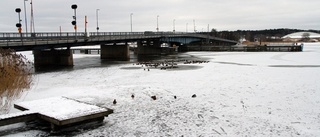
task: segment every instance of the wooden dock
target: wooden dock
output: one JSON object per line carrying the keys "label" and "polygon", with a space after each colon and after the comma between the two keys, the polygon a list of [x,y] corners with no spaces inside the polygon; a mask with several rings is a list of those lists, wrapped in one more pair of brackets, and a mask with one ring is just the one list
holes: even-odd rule
{"label": "wooden dock", "polygon": [[42,120],[47,122],[51,124],[51,130],[54,131],[63,127],[71,125],[76,125],[84,122],[97,121],[95,120],[103,121],[104,117],[109,115],[113,113],[113,109],[104,108],[89,104],[69,98],[63,97],[57,97],[51,98],[31,101],[18,103],[13,106],[22,111],[17,113],[9,114],[0,116],[0,126],[3,126],[16,123],[31,121],[38,120]]}
{"label": "wooden dock", "polygon": [[24,122],[33,121],[38,119],[37,116],[39,114],[31,111],[22,111],[24,112],[19,112],[11,114],[0,115],[0,126],[4,126],[17,123]]}

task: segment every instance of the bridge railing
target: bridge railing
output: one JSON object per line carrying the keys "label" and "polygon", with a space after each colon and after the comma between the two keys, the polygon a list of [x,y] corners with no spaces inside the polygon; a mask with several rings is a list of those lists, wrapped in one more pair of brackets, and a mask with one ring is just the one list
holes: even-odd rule
{"label": "bridge railing", "polygon": [[[0,40],[6,40],[23,39],[43,39],[52,38],[56,38],[67,37],[65,38],[75,37],[75,33],[73,32],[65,32],[63,33],[0,33]],[[80,36],[85,36],[85,33],[77,33],[77,36],[82,37]]]}
{"label": "bridge railing", "polygon": [[74,32],[67,32],[59,33],[61,32],[53,33],[49,33],[44,32],[40,33],[0,33],[0,46],[15,46],[34,45],[52,44],[67,43],[71,43],[75,40],[79,38],[80,39],[84,39],[85,36],[86,38],[86,34],[84,33],[79,33],[75,34]]}

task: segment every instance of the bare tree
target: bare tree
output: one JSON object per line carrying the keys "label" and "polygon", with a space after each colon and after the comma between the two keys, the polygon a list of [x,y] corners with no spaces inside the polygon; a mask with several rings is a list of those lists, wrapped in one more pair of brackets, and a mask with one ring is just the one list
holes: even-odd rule
{"label": "bare tree", "polygon": [[28,89],[30,88],[32,80],[31,69],[32,71],[32,62],[28,61],[26,57],[11,50],[5,50],[0,48],[0,113],[7,113],[9,110],[12,101],[20,96],[23,91],[23,90]]}

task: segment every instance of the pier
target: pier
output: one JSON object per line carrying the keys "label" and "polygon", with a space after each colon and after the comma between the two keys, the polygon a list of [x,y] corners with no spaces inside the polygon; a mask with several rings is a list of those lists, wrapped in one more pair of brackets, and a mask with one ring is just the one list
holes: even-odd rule
{"label": "pier", "polygon": [[0,115],[0,126],[3,126],[22,122],[26,122],[38,120],[42,120],[51,125],[51,131],[55,131],[68,126],[71,126],[93,121],[98,121],[102,122],[108,115],[113,113],[113,109],[104,108],[83,102],[73,99],[65,97],[56,97],[52,98],[44,99],[18,103],[13,105],[17,109],[22,110],[22,112],[12,113],[14,114]]}
{"label": "pier", "polygon": [[287,43],[268,43],[270,44],[260,45],[237,45],[229,46],[220,45],[222,46],[206,44],[196,45],[188,45],[182,46],[180,50],[183,51],[226,51],[231,52],[235,51],[242,52],[240,51],[247,52],[296,52],[303,51],[303,44]]}

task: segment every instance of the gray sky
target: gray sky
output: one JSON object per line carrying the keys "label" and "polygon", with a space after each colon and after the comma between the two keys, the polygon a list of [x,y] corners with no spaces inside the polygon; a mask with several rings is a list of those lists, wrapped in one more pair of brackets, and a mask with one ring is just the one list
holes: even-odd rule
{"label": "gray sky", "polygon": [[[133,13],[133,31],[156,31],[157,23],[157,15],[159,15],[159,27],[160,31],[173,31],[174,19],[176,31],[180,31],[185,32],[188,27],[188,33],[194,30],[193,20],[195,19],[196,31],[206,31],[209,23],[210,29],[214,28],[218,30],[251,30],[264,29],[285,28],[308,29],[315,29],[320,30],[320,0],[33,0],[35,23],[35,28],[37,32],[58,32],[60,25],[63,32],[67,31],[71,32],[74,31],[71,23],[74,13],[70,6],[73,4],[78,4],[77,14],[78,26],[78,31],[84,31],[84,19],[86,14],[88,17],[88,32],[96,32],[96,9],[100,9],[99,14],[99,22],[100,32],[130,32],[130,14]],[[15,25],[18,21],[18,15],[14,10],[19,7],[23,10],[21,14],[22,19],[23,31],[25,33],[24,0],[0,0],[0,32],[17,32]],[[28,28],[30,29],[30,0],[26,1],[27,9]]]}

